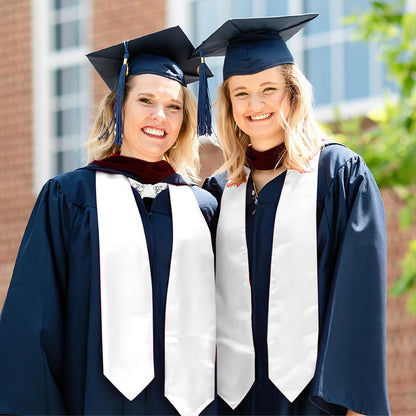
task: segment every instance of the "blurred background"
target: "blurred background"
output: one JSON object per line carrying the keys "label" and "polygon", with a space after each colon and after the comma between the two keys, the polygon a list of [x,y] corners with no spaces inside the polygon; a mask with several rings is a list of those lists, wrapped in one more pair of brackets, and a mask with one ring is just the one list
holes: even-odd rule
{"label": "blurred background", "polygon": [[[0,307],[4,302],[19,244],[37,194],[45,181],[56,174],[82,166],[86,160],[85,142],[98,104],[107,92],[107,87],[89,65],[85,56],[88,52],[173,25],[180,25],[196,46],[228,18],[307,13],[319,13],[319,17],[288,42],[297,62],[313,85],[315,94],[315,115],[324,128],[335,140],[344,142],[364,157],[380,186],[386,210],[388,239],[387,366],[390,404],[393,415],[416,415],[416,253],[415,198],[416,155],[416,0],[373,1],[363,0],[117,0],[0,0],[0,173]],[[221,163],[221,152],[210,140],[201,139],[202,179],[213,172]],[[209,80],[212,102],[222,80],[221,59],[212,58],[206,61],[217,76]]]}

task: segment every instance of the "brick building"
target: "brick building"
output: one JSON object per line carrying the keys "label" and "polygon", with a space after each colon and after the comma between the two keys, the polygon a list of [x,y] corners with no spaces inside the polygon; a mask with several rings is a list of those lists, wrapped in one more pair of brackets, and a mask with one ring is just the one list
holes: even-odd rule
{"label": "brick building", "polygon": [[[71,169],[83,163],[82,141],[86,138],[90,122],[97,104],[107,91],[105,85],[90,68],[84,56],[87,52],[175,24],[180,24],[196,43],[208,33],[204,19],[207,8],[211,3],[218,6],[217,20],[233,12],[231,4],[225,11],[225,5],[231,2],[212,0],[152,0],[119,1],[103,0],[0,0],[1,95],[0,102],[0,306],[3,303],[20,241],[31,210],[41,185],[46,179],[60,171]],[[387,357],[389,394],[392,415],[416,415],[416,318],[409,316],[405,309],[405,298],[388,298],[388,334]],[[409,239],[416,236],[416,229],[404,233],[399,231],[397,213],[400,205],[390,190],[382,190],[386,210],[388,233],[388,282],[390,286],[400,273],[399,261],[405,253]],[[331,97],[319,96],[317,114],[328,119],[328,107],[334,98],[341,94],[346,110],[365,106],[372,91],[366,91],[367,97],[360,96],[360,91],[349,101],[345,91],[350,91],[346,78],[343,91],[333,90]],[[252,2],[242,0],[236,13],[278,14],[289,12],[302,12],[299,1],[292,1],[290,8],[275,10],[277,2],[258,0],[255,9],[245,10]],[[221,161],[220,151],[209,143],[201,148],[202,176],[209,174]],[[325,45],[315,45],[321,39],[310,34],[309,53],[314,54],[314,44],[321,52]],[[309,72],[310,78],[314,78],[315,68],[309,64],[307,52],[300,59]],[[327,51],[337,54],[333,44]],[[295,51],[303,45],[293,44]],[[213,21],[211,29],[218,24]]]}

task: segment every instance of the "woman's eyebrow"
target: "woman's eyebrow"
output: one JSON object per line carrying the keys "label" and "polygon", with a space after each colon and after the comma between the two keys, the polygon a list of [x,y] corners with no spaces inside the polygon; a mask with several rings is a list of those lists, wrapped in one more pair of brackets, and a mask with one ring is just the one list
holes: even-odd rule
{"label": "woman's eyebrow", "polygon": [[239,86],[234,88],[231,90],[232,93],[239,90],[243,90],[247,89],[247,88],[243,86]]}

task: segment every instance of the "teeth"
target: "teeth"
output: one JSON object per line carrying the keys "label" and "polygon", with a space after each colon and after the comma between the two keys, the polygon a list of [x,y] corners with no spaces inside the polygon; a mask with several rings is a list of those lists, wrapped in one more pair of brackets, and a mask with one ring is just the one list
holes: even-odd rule
{"label": "teeth", "polygon": [[161,130],[153,128],[144,128],[143,131],[148,134],[162,137],[163,135],[164,137],[165,133],[163,130]]}
{"label": "teeth", "polygon": [[258,115],[254,116],[250,116],[250,119],[253,120],[260,120],[265,119],[271,116],[271,113],[267,113],[267,114]]}

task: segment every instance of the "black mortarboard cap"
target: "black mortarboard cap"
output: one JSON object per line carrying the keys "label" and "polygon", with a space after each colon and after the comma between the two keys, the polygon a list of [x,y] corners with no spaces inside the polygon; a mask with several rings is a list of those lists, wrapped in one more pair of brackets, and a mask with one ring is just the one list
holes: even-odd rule
{"label": "black mortarboard cap", "polygon": [[285,42],[317,16],[317,14],[294,15],[256,18],[231,19],[226,22],[198,46],[194,52],[195,56],[202,52],[205,57],[214,56],[225,56],[223,73],[224,80],[233,75],[244,75],[253,74],[280,64],[294,63],[294,59]]}
{"label": "black mortarboard cap", "polygon": [[[115,144],[121,145],[122,124],[121,119],[121,108],[126,75],[154,74],[175,80],[185,86],[199,79],[199,68],[200,60],[199,56],[193,56],[194,46],[179,26],[175,26],[93,52],[86,56],[110,89],[117,92],[116,106],[113,118],[103,136],[116,127]],[[213,75],[207,68],[207,76]]]}
{"label": "black mortarboard cap", "polygon": [[[315,18],[318,14],[303,14],[301,15],[278,16],[272,17],[231,19],[226,22],[197,47],[193,56],[201,56],[201,62],[205,62],[205,57],[216,56],[225,56],[223,68],[223,80],[235,75],[250,75],[281,64],[294,63],[294,59],[285,42],[301,29],[306,23]],[[208,91],[204,89],[207,83],[201,76],[198,103],[198,117],[205,120],[209,120],[209,125],[205,126],[205,131],[211,132],[209,100],[207,102]]]}

